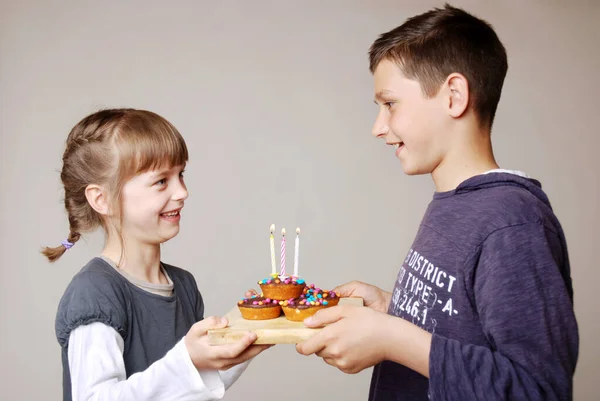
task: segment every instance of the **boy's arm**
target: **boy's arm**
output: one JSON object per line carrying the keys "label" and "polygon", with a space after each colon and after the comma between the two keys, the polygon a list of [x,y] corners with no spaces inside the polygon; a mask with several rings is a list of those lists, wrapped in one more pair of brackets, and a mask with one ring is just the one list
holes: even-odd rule
{"label": "boy's arm", "polygon": [[[475,300],[484,331],[492,348],[462,343],[436,334],[432,335],[403,319],[377,312],[371,309],[339,306],[323,310],[304,322],[310,327],[326,326],[321,332],[305,342],[297,345],[298,352],[305,355],[316,354],[332,365],[347,373],[355,373],[387,359],[404,365],[430,378],[430,400],[467,400],[474,399],[497,400],[525,399],[530,400],[572,400],[572,380],[578,353],[578,332],[569,292],[552,252],[561,247],[558,236],[536,224],[498,230],[486,240],[479,258],[475,280]],[[567,257],[558,252],[555,258]]]}
{"label": "boy's arm", "polygon": [[578,331],[568,288],[559,270],[560,259],[567,257],[562,248],[558,235],[538,222],[498,230],[488,237],[482,247],[475,273],[475,301],[483,329],[491,348],[469,345],[433,334],[429,363],[431,400],[456,400],[475,399],[498,400],[516,399],[539,400],[572,400],[572,380],[578,355]]}

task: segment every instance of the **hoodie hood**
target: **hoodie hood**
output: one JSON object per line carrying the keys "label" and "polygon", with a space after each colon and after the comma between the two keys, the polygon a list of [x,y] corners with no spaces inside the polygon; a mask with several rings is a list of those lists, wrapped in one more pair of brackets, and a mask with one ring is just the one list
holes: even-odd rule
{"label": "hoodie hood", "polygon": [[464,181],[454,190],[445,192],[436,192],[433,199],[441,199],[445,197],[477,190],[495,187],[510,186],[523,188],[532,194],[549,207],[551,207],[549,199],[542,189],[541,183],[537,180],[520,176],[516,174],[505,172],[493,172],[477,175]]}

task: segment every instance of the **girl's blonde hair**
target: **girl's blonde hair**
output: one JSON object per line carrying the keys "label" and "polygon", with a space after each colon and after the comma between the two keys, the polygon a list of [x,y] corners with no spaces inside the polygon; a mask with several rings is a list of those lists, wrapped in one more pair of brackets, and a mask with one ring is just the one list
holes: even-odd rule
{"label": "girl's blonde hair", "polygon": [[[68,136],[64,153],[61,179],[65,192],[64,203],[68,215],[70,231],[66,241],[73,244],[80,239],[82,233],[92,231],[99,226],[108,232],[107,221],[90,206],[85,195],[86,188],[91,184],[102,185],[107,188],[111,204],[111,211],[122,221],[120,204],[123,185],[132,177],[145,171],[184,165],[188,159],[188,151],[185,141],[175,127],[164,118],[150,111],[131,109],[109,109],[99,111],[88,116],[75,125]],[[44,247],[41,252],[53,263],[68,249],[65,244],[55,247]]]}

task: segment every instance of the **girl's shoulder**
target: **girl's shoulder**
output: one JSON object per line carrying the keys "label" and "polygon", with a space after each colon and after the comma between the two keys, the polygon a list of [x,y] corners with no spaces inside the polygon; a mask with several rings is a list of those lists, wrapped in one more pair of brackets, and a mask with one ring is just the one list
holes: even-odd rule
{"label": "girl's shoulder", "polygon": [[192,273],[184,269],[162,262],[161,263],[163,267],[170,277],[174,280],[176,279],[182,282],[187,283],[192,283],[195,285],[196,281]]}
{"label": "girl's shoulder", "polygon": [[83,267],[73,278],[67,287],[59,303],[55,324],[55,328],[58,341],[63,346],[67,344],[69,336],[72,330],[79,326],[96,322],[104,323],[114,328],[124,337],[126,336],[127,318],[127,290],[123,279],[113,268],[100,258],[94,258]]}

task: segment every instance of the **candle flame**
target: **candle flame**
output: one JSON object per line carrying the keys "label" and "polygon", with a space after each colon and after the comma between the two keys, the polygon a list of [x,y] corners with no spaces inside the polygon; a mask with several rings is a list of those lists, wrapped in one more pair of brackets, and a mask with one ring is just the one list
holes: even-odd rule
{"label": "candle flame", "polygon": [[270,233],[273,234],[275,230],[275,226],[273,223],[270,227]]}
{"label": "candle flame", "polygon": [[285,228],[283,228],[281,232],[282,236],[285,236],[286,232]]}
{"label": "candle flame", "polygon": [[299,235],[300,234],[300,230],[299,226],[296,230],[296,234]]}

